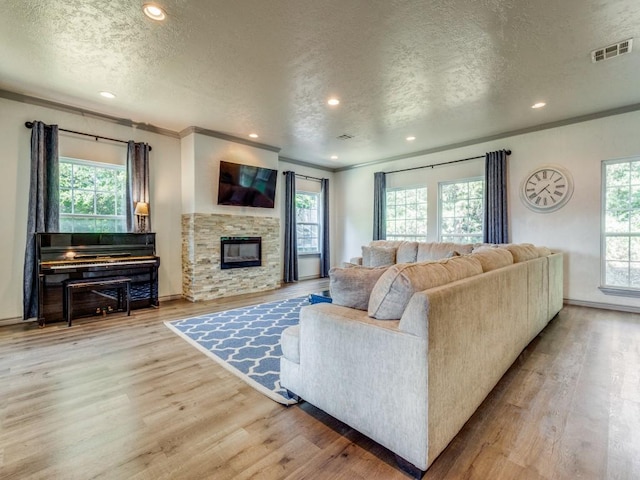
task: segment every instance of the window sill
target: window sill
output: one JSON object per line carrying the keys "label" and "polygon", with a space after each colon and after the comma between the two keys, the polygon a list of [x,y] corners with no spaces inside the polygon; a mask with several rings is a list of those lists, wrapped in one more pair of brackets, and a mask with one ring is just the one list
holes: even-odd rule
{"label": "window sill", "polygon": [[618,296],[629,297],[640,297],[640,290],[636,289],[622,287],[600,286],[599,289],[601,291],[606,295]]}
{"label": "window sill", "polygon": [[301,257],[307,258],[314,257],[320,257],[320,253],[318,252],[314,252],[316,253],[299,253],[298,255],[299,259]]}

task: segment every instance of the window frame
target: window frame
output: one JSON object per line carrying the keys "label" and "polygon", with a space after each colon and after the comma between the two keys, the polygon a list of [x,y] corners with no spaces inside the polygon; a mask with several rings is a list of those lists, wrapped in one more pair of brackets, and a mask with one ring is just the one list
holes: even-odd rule
{"label": "window frame", "polygon": [[[428,231],[428,187],[425,185],[413,185],[415,186],[385,188],[385,239],[393,241],[427,241]],[[425,216],[424,221],[424,226],[425,234],[417,234],[418,226],[416,223],[416,232],[412,233],[399,234],[395,235],[389,233],[389,210],[388,193],[402,191],[406,192],[414,189],[416,193],[416,206],[423,204],[417,201],[418,195],[418,190],[424,190],[425,192],[424,212]],[[407,219],[406,217],[400,220],[404,221],[406,226]],[[393,221],[399,221],[396,217]],[[396,202],[393,207],[397,206]]]}
{"label": "window frame", "polygon": [[[321,255],[322,221],[322,196],[321,192],[315,192],[307,190],[296,190],[296,196],[300,194],[315,197],[317,208],[316,210],[318,222],[299,222],[297,218],[297,212],[298,208],[296,204],[296,229],[297,251],[299,257],[306,256],[317,256]],[[300,246],[300,237],[298,233],[298,225],[304,225],[317,226],[317,230],[318,234],[317,239],[317,251],[301,251]],[[312,236],[307,238],[313,238]]]}
{"label": "window frame", "polygon": [[[454,237],[454,240],[446,240],[455,243],[460,243],[459,238],[480,236],[477,242],[464,242],[467,243],[483,243],[485,224],[484,213],[482,216],[482,227],[480,232],[475,234],[443,234],[442,228],[443,214],[442,186],[460,183],[468,183],[480,181],[483,187],[481,196],[482,202],[481,208],[484,212],[485,192],[486,184],[484,175],[443,181],[438,182],[438,218],[437,222],[438,234],[438,241],[443,242],[443,236],[448,237]],[[469,202],[469,198],[467,196],[467,202]]]}
{"label": "window frame", "polygon": [[[598,287],[604,294],[629,297],[640,297],[640,282],[637,287],[613,285],[607,283],[607,238],[612,237],[628,237],[629,239],[636,238],[640,239],[640,230],[632,234],[630,226],[626,232],[607,232],[607,167],[611,165],[640,163],[640,156],[628,157],[601,161],[601,215],[600,238],[600,286]],[[632,262],[631,257],[632,257],[630,249],[626,261],[630,270]],[[631,189],[633,185],[630,178],[628,186]],[[630,204],[627,212],[633,212]],[[631,282],[631,276],[629,273],[629,285]],[[636,184],[640,189],[640,181]],[[640,261],[634,263],[640,263]]]}
{"label": "window frame", "polygon": [[[122,187],[126,190],[126,166],[121,164],[116,164],[94,161],[63,156],[59,156],[59,165],[67,164],[90,167],[94,169],[94,186],[93,190],[77,188],[72,184],[69,188],[60,186],[58,187],[59,195],[59,232],[64,233],[122,233],[127,231],[126,222],[126,192],[121,207],[119,203],[120,198],[117,191],[102,190],[98,190],[95,181],[95,176],[97,169],[106,170],[112,170],[125,173],[125,177]],[[77,231],[73,228],[71,231],[62,229],[62,224],[65,219],[71,220],[71,227],[75,227],[74,220],[90,220],[97,221],[101,220],[118,221],[119,229],[105,231],[97,229],[89,231],[85,230]],[[73,213],[75,193],[76,191],[88,192],[92,192],[93,196],[93,214],[79,213]],[[97,197],[99,193],[114,194],[114,209],[116,213],[120,207],[123,212],[121,215],[106,215],[97,213]],[[61,193],[66,190],[71,192],[71,213],[63,213],[62,204],[63,199]]]}

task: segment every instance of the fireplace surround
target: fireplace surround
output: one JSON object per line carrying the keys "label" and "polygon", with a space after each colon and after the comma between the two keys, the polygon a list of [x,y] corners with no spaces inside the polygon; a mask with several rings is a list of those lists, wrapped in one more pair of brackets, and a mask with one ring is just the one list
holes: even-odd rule
{"label": "fireplace surround", "polygon": [[[282,266],[280,251],[281,235],[280,218],[267,216],[234,215],[213,213],[189,213],[182,215],[182,281],[184,298],[194,302],[209,300],[246,293],[252,293],[281,288]],[[221,254],[221,237],[261,237],[261,266],[253,268],[236,268],[224,269],[220,268]]]}

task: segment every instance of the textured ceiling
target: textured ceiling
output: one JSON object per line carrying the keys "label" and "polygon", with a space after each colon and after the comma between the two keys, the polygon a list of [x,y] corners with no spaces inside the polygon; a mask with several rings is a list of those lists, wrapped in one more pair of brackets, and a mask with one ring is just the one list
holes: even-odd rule
{"label": "textured ceiling", "polygon": [[[159,0],[169,16],[162,24],[147,19],[142,13],[140,0],[3,0],[0,21],[0,89],[36,97],[176,131],[195,126],[244,138],[252,131],[259,133],[259,142],[282,148],[281,156],[337,168],[430,149],[640,103],[640,2],[636,0],[403,0],[234,0]],[[590,50],[635,36],[637,49],[630,54],[592,65]],[[333,109],[325,104],[329,96],[337,96],[343,103]],[[97,95],[103,89],[117,94],[116,100],[106,100]],[[545,108],[533,111],[529,106],[538,101],[548,102]],[[355,137],[346,141],[335,138],[346,133]],[[409,134],[418,137],[410,144],[405,139]]]}

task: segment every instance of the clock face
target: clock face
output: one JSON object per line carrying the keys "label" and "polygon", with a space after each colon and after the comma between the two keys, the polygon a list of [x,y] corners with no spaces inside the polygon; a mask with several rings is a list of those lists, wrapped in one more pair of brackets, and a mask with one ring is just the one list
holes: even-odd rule
{"label": "clock face", "polygon": [[560,167],[550,166],[544,166],[538,168],[530,173],[525,178],[521,186],[521,198],[526,206],[535,211],[543,213],[551,212],[557,210],[566,204],[569,200],[573,192],[573,185],[570,173]]}

